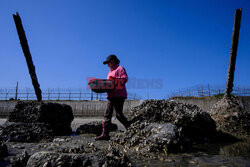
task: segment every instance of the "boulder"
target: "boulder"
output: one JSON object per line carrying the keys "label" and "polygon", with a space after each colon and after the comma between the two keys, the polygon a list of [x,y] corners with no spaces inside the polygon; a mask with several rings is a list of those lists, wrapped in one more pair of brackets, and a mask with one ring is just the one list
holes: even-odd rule
{"label": "boulder", "polygon": [[233,134],[231,135],[238,136],[249,137],[250,135],[250,113],[246,111],[240,103],[239,99],[240,98],[231,96],[230,98],[226,98],[226,97],[223,98],[214,105],[209,112],[211,116],[215,121],[217,126],[217,129],[222,131],[226,133]]}
{"label": "boulder", "polygon": [[64,104],[52,103],[48,103],[32,101],[19,101],[16,105],[14,109],[10,114],[7,121],[12,122],[33,123],[45,123],[49,125],[52,128],[54,135],[68,135],[72,133],[71,124],[74,118],[71,106]]}
{"label": "boulder", "polygon": [[51,167],[56,166],[81,167],[85,167],[92,165],[91,162],[90,157],[83,154],[68,154],[62,153],[48,152],[42,151],[44,152],[38,152],[32,155],[29,159],[27,163],[27,167],[35,167],[33,166],[40,167]]}
{"label": "boulder", "polygon": [[42,123],[31,123],[11,122],[7,122],[1,126],[0,127],[0,140],[4,141],[15,142],[39,142],[43,140],[51,140],[54,135],[52,130],[49,126],[48,124]]}
{"label": "boulder", "polygon": [[112,146],[111,145],[107,151],[108,152],[102,152],[100,151],[92,153],[85,152],[80,154],[68,153],[46,152],[47,151],[38,152],[32,155],[29,159],[27,163],[27,167],[49,167],[58,166],[77,167],[90,167],[88,166],[97,167],[101,167],[99,166],[108,167],[115,167],[119,166],[123,167],[127,167],[131,166],[131,164],[127,156],[119,151],[118,149]]}
{"label": "boulder", "polygon": [[[100,121],[92,121],[94,122],[87,123],[82,125],[76,129],[76,134],[93,134],[100,135],[102,132],[102,122]],[[114,131],[118,129],[117,125],[112,123],[110,129],[110,131]]]}
{"label": "boulder", "polygon": [[131,109],[131,113],[130,117],[133,122],[139,121],[140,122],[144,121],[154,123],[171,123],[182,129],[183,134],[187,137],[196,142],[205,142],[209,138],[213,136],[216,131],[216,126],[215,122],[207,112],[203,112],[198,106],[189,104],[185,104],[178,102],[174,101],[156,100],[146,100],[140,105]]}
{"label": "boulder", "polygon": [[133,123],[130,127],[125,133],[116,135],[115,140],[118,143],[134,149],[137,151],[145,153],[148,152],[155,152],[172,153],[188,151],[191,147],[191,144],[183,135],[181,128],[178,128],[177,126],[170,123],[163,123],[165,124],[160,123],[136,122],[137,123]]}

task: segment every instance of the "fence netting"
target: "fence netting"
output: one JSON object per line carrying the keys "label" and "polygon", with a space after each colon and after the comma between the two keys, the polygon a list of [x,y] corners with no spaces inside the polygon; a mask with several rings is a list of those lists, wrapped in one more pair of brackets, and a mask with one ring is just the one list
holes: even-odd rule
{"label": "fence netting", "polygon": [[[176,96],[180,96],[187,97],[185,96],[202,97],[208,97],[212,96],[223,95],[225,91],[225,86],[221,86],[205,85],[196,85],[196,86],[185,88],[180,89],[173,91],[172,92],[172,93],[167,96],[171,97]],[[232,94],[238,96],[250,96],[250,87],[242,86],[235,86],[234,85]]]}
{"label": "fence netting", "polygon": [[[68,89],[58,88],[52,88],[48,89],[42,90],[42,96],[43,100],[106,100],[106,93],[95,93],[90,90],[82,89],[78,89],[72,88]],[[34,89],[30,88],[17,88],[19,89],[13,88],[0,88],[0,100],[12,100],[16,99],[23,100],[36,100],[36,95]],[[132,93],[128,92],[128,100],[140,100],[141,98],[140,96],[135,93]]]}

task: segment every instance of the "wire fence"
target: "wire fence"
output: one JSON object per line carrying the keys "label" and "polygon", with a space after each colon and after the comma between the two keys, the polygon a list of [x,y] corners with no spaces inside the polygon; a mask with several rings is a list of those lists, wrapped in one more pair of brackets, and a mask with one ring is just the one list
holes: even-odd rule
{"label": "wire fence", "polygon": [[[106,100],[106,93],[95,93],[90,90],[82,89],[77,89],[69,88],[71,89],[56,88],[58,89],[52,88],[48,88],[50,89],[42,90],[42,96],[43,100],[80,100],[78,101],[85,100]],[[0,100],[36,100],[36,95],[34,89],[28,88],[0,88]],[[139,100],[143,98],[135,93],[132,93],[128,92],[128,100]]]}
{"label": "wire fence", "polygon": [[[224,94],[225,90],[225,86],[221,86],[205,85],[196,85],[196,86],[180,89],[174,91],[167,97],[179,96],[183,96],[183,97],[187,96],[200,97],[207,97],[219,95]],[[237,87],[239,86],[234,86],[232,94],[239,96],[250,96],[250,87],[243,86]]]}
{"label": "wire fence", "polygon": [[[46,89],[42,90],[42,94],[43,100],[70,100],[74,101],[89,100],[106,100],[106,93],[95,93],[90,90],[83,89],[67,88],[69,89],[59,88],[48,88],[50,89]],[[180,89],[173,91],[165,97],[168,98],[176,96],[180,96],[184,97],[188,96],[199,97],[206,97],[220,95],[224,94],[225,90],[225,86],[203,85],[196,85],[196,86],[185,88]],[[13,100],[17,99],[24,100],[36,100],[36,95],[34,91],[34,89],[30,88],[0,88],[0,100]],[[250,96],[250,87],[244,86],[234,86],[232,94],[239,96]],[[143,97],[135,93],[128,92],[128,100],[141,100],[142,98]]]}

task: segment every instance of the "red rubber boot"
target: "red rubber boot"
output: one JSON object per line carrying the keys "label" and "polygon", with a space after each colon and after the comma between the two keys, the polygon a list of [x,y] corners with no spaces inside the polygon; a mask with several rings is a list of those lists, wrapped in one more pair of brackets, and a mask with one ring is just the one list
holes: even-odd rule
{"label": "red rubber boot", "polygon": [[103,121],[102,126],[102,134],[99,136],[94,139],[96,140],[110,140],[109,131],[109,124],[105,122],[105,124]]}

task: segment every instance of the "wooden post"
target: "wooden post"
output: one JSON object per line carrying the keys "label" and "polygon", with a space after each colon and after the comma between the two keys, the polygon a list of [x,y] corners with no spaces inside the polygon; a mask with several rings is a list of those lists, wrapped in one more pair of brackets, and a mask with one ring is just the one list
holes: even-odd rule
{"label": "wooden post", "polygon": [[17,100],[18,94],[18,83],[17,81],[16,87],[15,100]]}
{"label": "wooden post", "polygon": [[21,19],[18,13],[17,12],[15,16],[13,13],[13,17],[15,22],[16,27],[20,42],[24,55],[26,59],[27,67],[28,65],[29,72],[32,82],[36,95],[38,103],[39,102],[42,100],[42,94],[39,83],[38,82],[37,75],[36,77],[35,67],[33,63],[31,55],[28,44],[24,29],[23,28]]}
{"label": "wooden post", "polygon": [[5,101],[6,99],[7,101],[9,90],[5,89],[6,91]]}
{"label": "wooden post", "polygon": [[201,95],[199,96],[203,97],[203,88],[201,84]]}
{"label": "wooden post", "polygon": [[80,94],[79,101],[81,100],[81,88],[80,90]]}
{"label": "wooden post", "polygon": [[208,85],[208,94],[209,98],[211,95],[209,83]]}
{"label": "wooden post", "polygon": [[50,100],[50,89],[48,87],[48,100]]}
{"label": "wooden post", "polygon": [[93,99],[93,91],[91,91],[91,102]]}
{"label": "wooden post", "polygon": [[235,69],[236,60],[238,44],[239,39],[239,35],[241,19],[242,9],[240,8],[241,9],[236,9],[235,13],[234,22],[232,38],[231,48],[230,53],[230,57],[228,69],[227,80],[225,93],[224,97],[230,98],[231,94],[231,93],[233,90],[234,73]]}

